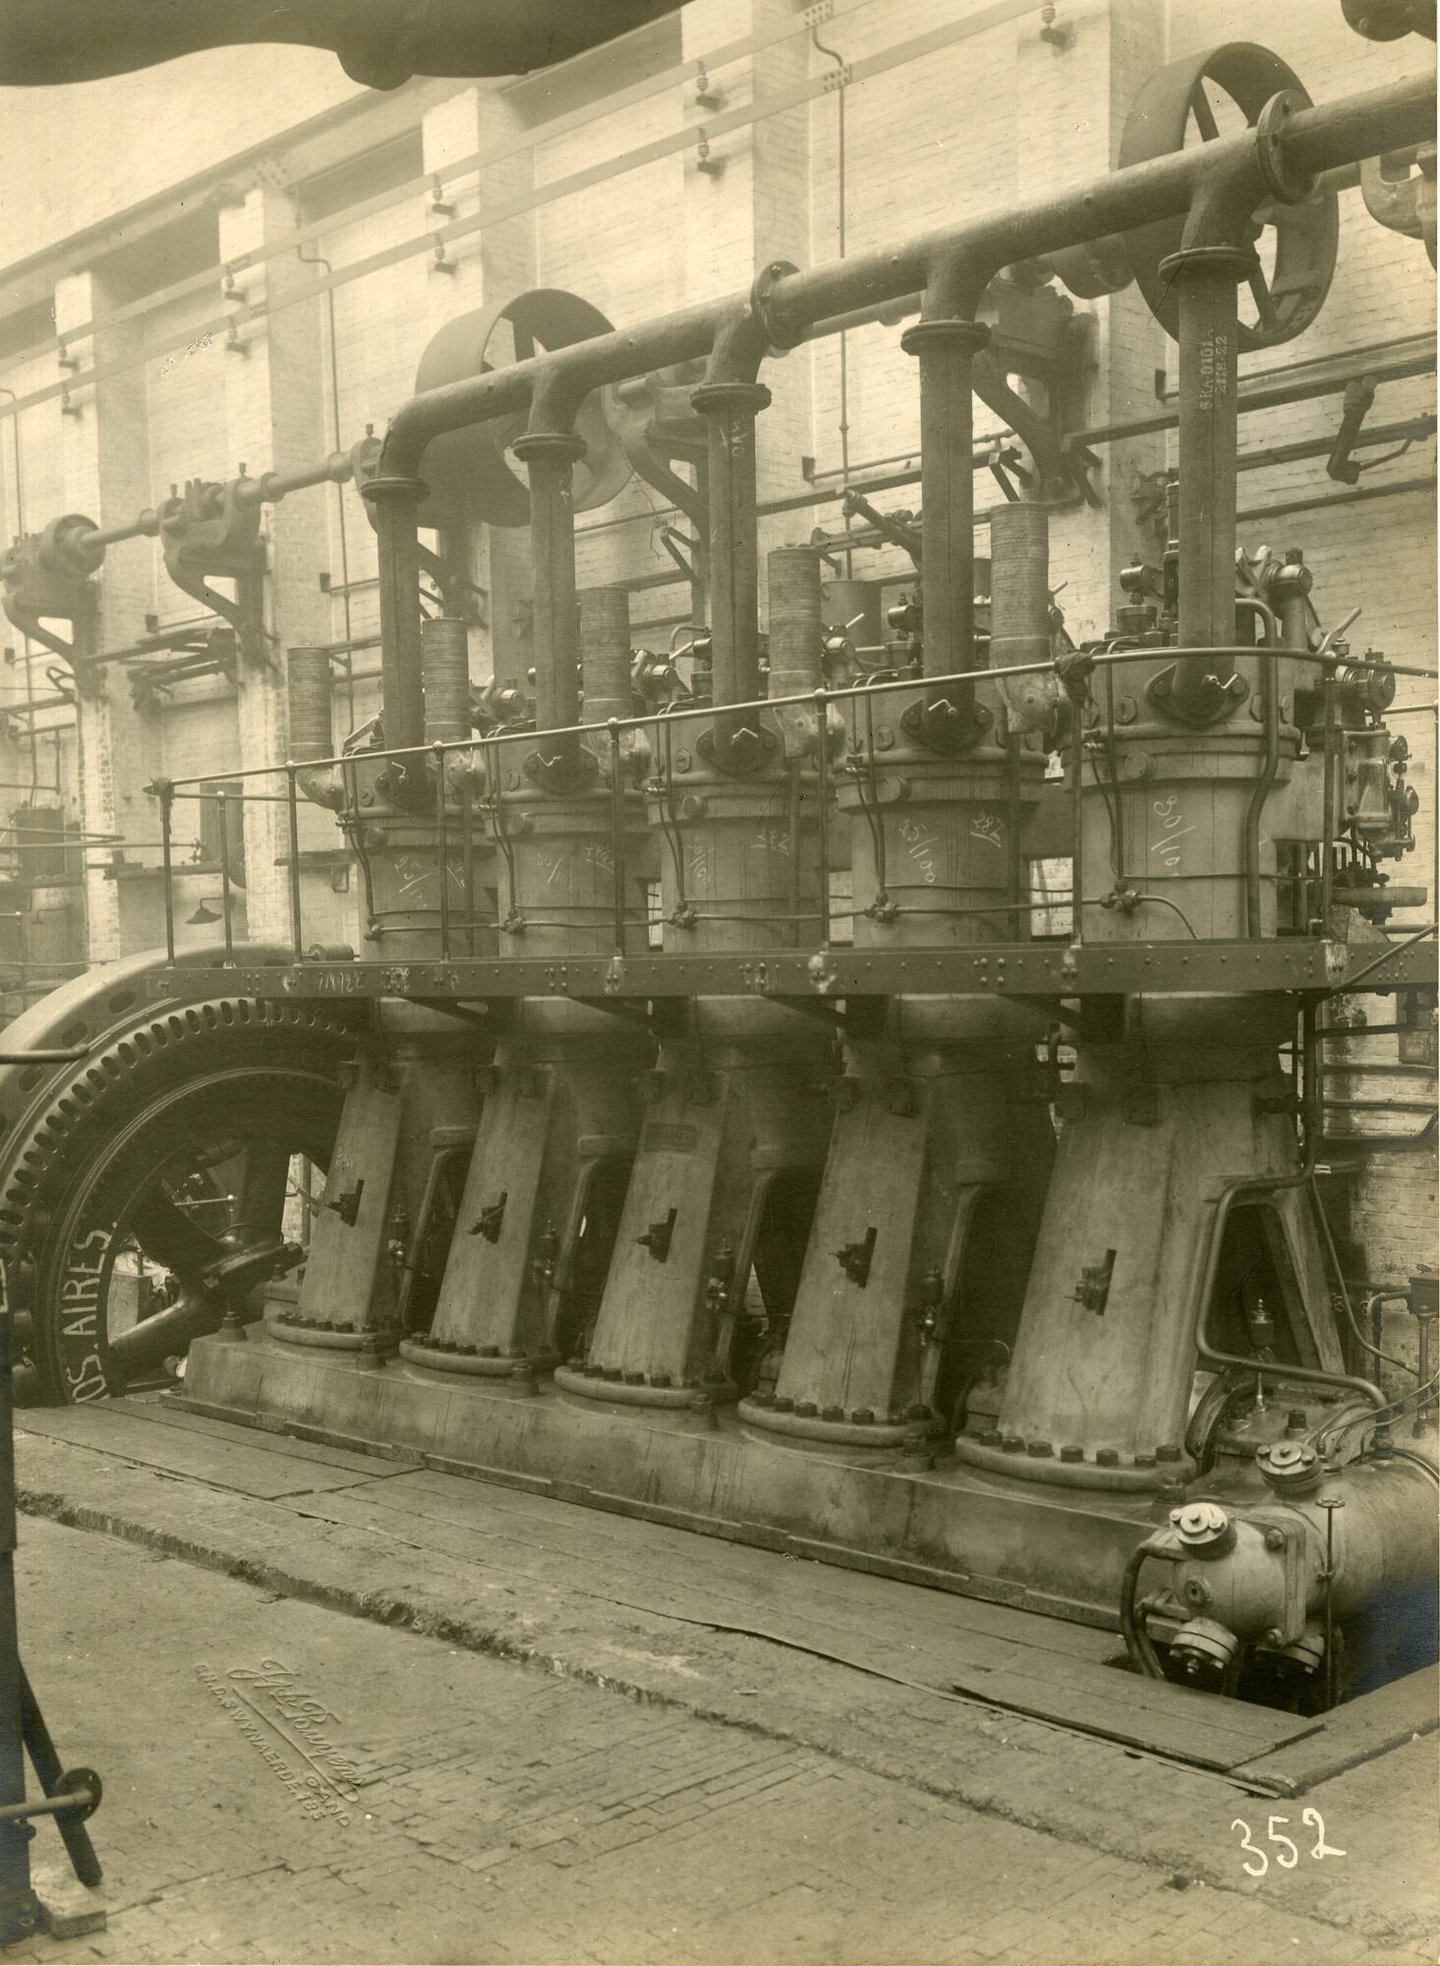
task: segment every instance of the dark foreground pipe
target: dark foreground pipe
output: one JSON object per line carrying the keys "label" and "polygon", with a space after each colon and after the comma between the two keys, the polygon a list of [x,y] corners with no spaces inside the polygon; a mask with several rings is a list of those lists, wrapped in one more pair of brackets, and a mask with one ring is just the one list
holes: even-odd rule
{"label": "dark foreground pipe", "polygon": [[505,76],[561,61],[671,11],[675,0],[591,0],[582,8],[567,0],[527,0],[522,8],[507,0],[426,0],[423,6],[397,6],[394,0],[227,0],[225,5],[182,7],[150,0],[57,0],[8,0],[0,26],[0,83],[7,85],[65,84],[122,73],[204,49],[258,42],[287,43],[334,50],[348,75],[371,88],[394,88],[415,74],[451,77]]}

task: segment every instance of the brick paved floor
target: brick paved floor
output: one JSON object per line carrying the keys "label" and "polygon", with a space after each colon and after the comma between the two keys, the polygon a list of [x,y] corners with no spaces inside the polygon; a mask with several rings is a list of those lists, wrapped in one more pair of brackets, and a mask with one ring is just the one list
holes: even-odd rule
{"label": "brick paved floor", "polygon": [[[11,1949],[15,1961],[396,1961],[695,1966],[928,1966],[928,1961],[1109,1966],[1174,1957],[1191,1966],[1242,1966],[1287,1959],[1421,1966],[1434,1952],[1414,1939],[1433,1848],[1433,1745],[1424,1740],[1315,1790],[1329,1837],[1348,1854],[1247,1881],[1228,1822],[1280,1809],[1186,1774],[1182,1805],[1209,1860],[1234,1858],[1231,1889],[926,1793],[927,1763],[909,1735],[908,1768],[886,1775],[807,1746],[293,1601],[97,1534],[27,1520],[19,1556],[23,1647],[63,1759],[94,1763],[108,1785],[93,1831],[107,1869],[108,1931]],[[1345,1928],[1361,1877],[1399,1859],[1394,1946]],[[1071,1738],[1052,1730],[1035,1753],[1056,1785],[1076,1778]],[[349,1820],[313,1814],[295,1790],[324,1797]],[[295,1677],[253,1680],[271,1660]],[[939,1743],[950,1709],[927,1709]],[[857,1719],[870,1688],[856,1676]]]}

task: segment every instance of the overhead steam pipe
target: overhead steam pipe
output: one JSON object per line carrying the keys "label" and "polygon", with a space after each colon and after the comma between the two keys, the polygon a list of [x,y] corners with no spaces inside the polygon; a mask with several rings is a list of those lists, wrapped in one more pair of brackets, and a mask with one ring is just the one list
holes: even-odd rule
{"label": "overhead steam pipe", "polygon": [[[877,306],[929,285],[937,268],[960,263],[988,277],[1006,265],[1188,211],[1202,182],[1254,166],[1258,137],[1253,131],[1172,153],[1110,174],[1061,197],[1043,200],[911,239],[895,250],[864,255],[776,278],[766,297],[766,319],[783,341],[797,341],[815,324],[859,307]],[[537,389],[562,385],[582,397],[595,387],[710,354],[721,327],[751,305],[750,295],[733,295],[431,390],[411,399],[397,412],[384,441],[380,472],[364,493],[374,501],[381,544],[382,634],[389,646],[383,672],[398,692],[397,666],[408,660],[418,674],[418,572],[413,570],[415,514],[424,491],[419,475],[427,443],[444,432],[528,408]],[[1435,130],[1435,103],[1428,77],[1416,76],[1324,106],[1295,110],[1269,138],[1272,167],[1296,179],[1430,138]],[[411,544],[387,547],[387,534],[408,531]]]}

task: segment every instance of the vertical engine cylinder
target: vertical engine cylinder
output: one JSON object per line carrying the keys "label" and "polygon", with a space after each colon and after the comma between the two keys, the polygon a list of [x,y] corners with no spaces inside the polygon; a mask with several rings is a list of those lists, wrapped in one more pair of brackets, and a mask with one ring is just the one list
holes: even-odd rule
{"label": "vertical engine cylinder", "polygon": [[287,685],[290,758],[297,762],[331,758],[334,754],[330,658],[325,648],[292,646],[287,652]]}
{"label": "vertical engine cylinder", "polygon": [[820,564],[818,556],[811,548],[782,548],[771,551],[767,560],[769,620],[769,696],[780,697],[815,689],[821,683],[822,627]]}
{"label": "vertical engine cylinder", "polygon": [[421,626],[421,643],[424,702],[424,733],[427,744],[461,743],[471,735],[471,715],[467,624],[461,619],[443,616],[426,619]]}
{"label": "vertical engine cylinder", "polygon": [[992,549],[990,667],[997,668],[1047,660],[1049,655],[1049,571],[1048,516],[1045,506],[1021,501],[998,506],[989,517]]}
{"label": "vertical engine cylinder", "polygon": [[629,598],[626,590],[615,586],[585,589],[578,594],[582,675],[585,722],[595,724],[629,716],[631,710]]}

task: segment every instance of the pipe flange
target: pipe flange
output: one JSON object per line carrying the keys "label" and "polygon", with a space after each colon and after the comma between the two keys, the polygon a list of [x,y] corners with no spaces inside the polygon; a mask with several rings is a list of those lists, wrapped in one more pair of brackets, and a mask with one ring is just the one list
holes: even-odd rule
{"label": "pipe flange", "polygon": [[106,547],[92,536],[99,530],[93,521],[80,514],[66,514],[50,522],[42,536],[42,554],[51,554],[66,575],[76,578],[85,578],[97,572],[103,564],[106,556]]}
{"label": "pipe flange", "polygon": [[390,503],[417,508],[429,494],[429,485],[417,477],[378,473],[367,478],[359,487],[362,497],[373,504]]}
{"label": "pipe flange", "polygon": [[1239,1648],[1239,1641],[1235,1634],[1216,1620],[1201,1617],[1193,1619],[1182,1625],[1171,1640],[1171,1654],[1186,1675],[1191,1676],[1208,1668],[1223,1670],[1229,1667]]}
{"label": "pipe flange", "polygon": [[1162,281],[1168,284],[1183,276],[1224,274],[1237,284],[1255,272],[1260,264],[1258,255],[1252,247],[1218,244],[1184,247],[1160,260],[1157,271]]}
{"label": "pipe flange", "polygon": [[536,430],[523,432],[515,438],[509,447],[516,459],[523,464],[534,462],[578,463],[586,454],[588,447],[586,440],[574,432]]}
{"label": "pipe flange", "polygon": [[766,386],[757,382],[731,381],[719,381],[699,384],[691,393],[691,405],[700,415],[720,415],[731,413],[757,415],[770,406],[772,395]]}
{"label": "pipe flange", "polygon": [[774,307],[774,292],[781,281],[799,273],[798,267],[789,261],[774,260],[761,269],[753,282],[749,298],[750,311],[764,334],[768,348],[775,353],[785,353],[800,345],[804,338],[803,331],[783,325]]}
{"label": "pipe flange", "polygon": [[991,339],[991,329],[987,324],[972,319],[955,318],[951,319],[923,319],[915,323],[902,334],[900,344],[903,351],[917,356],[927,349],[938,346],[965,349],[975,353],[986,347]]}
{"label": "pipe flange", "polygon": [[1313,196],[1319,183],[1316,173],[1295,173],[1287,169],[1284,147],[1285,126],[1294,112],[1311,106],[1306,96],[1298,90],[1280,89],[1265,102],[1254,124],[1255,160],[1269,190],[1282,203],[1294,205],[1303,204]]}

